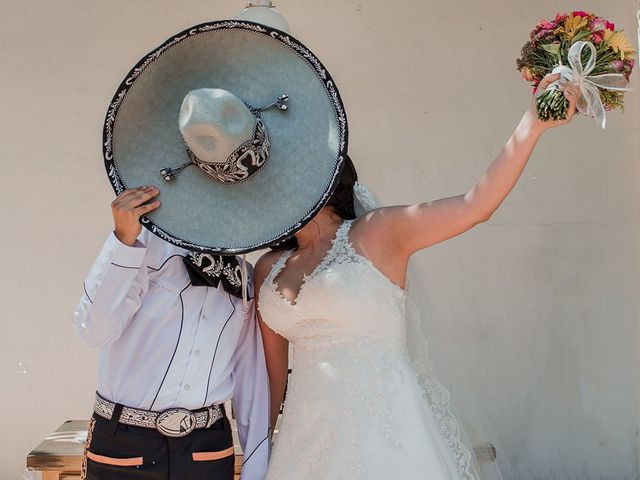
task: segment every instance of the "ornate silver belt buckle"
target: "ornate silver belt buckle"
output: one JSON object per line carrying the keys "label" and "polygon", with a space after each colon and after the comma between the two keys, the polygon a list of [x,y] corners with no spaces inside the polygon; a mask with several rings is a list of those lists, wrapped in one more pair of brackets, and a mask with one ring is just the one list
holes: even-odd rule
{"label": "ornate silver belt buckle", "polygon": [[207,423],[205,428],[208,428],[212,426],[215,422],[223,417],[221,409],[218,405],[214,406],[211,406],[207,407],[208,413],[208,418]]}
{"label": "ornate silver belt buckle", "polygon": [[194,413],[189,410],[180,408],[171,408],[173,409],[168,409],[159,414],[156,420],[156,428],[164,435],[170,437],[182,437],[187,435],[195,429],[196,425],[196,418]]}

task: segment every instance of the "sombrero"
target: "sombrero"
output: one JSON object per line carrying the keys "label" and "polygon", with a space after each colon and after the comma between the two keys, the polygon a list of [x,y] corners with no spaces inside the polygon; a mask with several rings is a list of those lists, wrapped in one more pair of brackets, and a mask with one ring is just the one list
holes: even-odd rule
{"label": "sombrero", "polygon": [[347,118],[337,87],[327,69],[307,47],[285,32],[249,21],[225,20],[197,25],[173,36],[138,62],[121,83],[108,107],[103,134],[103,152],[108,178],[116,193],[142,185],[155,185],[160,189],[161,207],[141,219],[142,225],[168,242],[190,250],[230,254],[249,252],[280,242],[305,225],[327,201],[337,182],[347,150]]}

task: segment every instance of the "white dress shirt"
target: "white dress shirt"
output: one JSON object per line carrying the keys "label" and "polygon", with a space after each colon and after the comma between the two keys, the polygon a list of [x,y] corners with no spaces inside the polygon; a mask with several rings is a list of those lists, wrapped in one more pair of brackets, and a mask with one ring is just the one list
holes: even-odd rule
{"label": "white dress shirt", "polygon": [[[182,258],[188,251],[165,242],[143,228],[135,247],[123,245],[112,232],[84,283],[84,293],[75,313],[76,332],[90,347],[99,348],[98,393],[111,401],[135,408],[158,411],[174,407],[195,409],[232,399],[241,445],[244,451],[243,480],[262,480],[266,472],[269,452],[269,386],[260,331],[254,313],[253,300],[246,304],[240,299],[225,292],[221,284],[217,287],[192,286]],[[249,298],[253,297],[252,269],[248,268],[249,278]]]}

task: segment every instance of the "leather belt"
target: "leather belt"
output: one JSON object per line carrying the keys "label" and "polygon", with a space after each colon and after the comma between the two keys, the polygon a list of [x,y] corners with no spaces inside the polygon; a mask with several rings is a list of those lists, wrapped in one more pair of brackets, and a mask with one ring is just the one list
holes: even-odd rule
{"label": "leather belt", "polygon": [[[145,410],[124,406],[118,421],[123,424],[140,427],[155,429],[164,435],[170,437],[184,437],[196,429],[208,428],[225,415],[222,404],[215,404],[196,410],[190,410],[182,408],[172,408],[159,412]],[[104,398],[97,393],[94,408],[96,414],[111,421],[116,404]]]}

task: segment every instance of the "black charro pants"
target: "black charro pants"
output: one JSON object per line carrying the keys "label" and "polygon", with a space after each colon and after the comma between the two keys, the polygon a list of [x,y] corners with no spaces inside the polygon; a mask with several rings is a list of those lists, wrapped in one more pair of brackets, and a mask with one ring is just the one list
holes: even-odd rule
{"label": "black charro pants", "polygon": [[225,415],[208,429],[196,429],[184,437],[178,438],[167,437],[153,429],[125,425],[113,420],[107,420],[95,414],[90,421],[82,469],[82,479],[90,480],[233,480],[235,458],[230,424]]}

